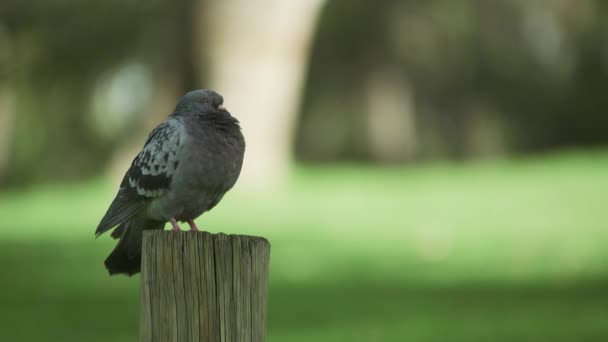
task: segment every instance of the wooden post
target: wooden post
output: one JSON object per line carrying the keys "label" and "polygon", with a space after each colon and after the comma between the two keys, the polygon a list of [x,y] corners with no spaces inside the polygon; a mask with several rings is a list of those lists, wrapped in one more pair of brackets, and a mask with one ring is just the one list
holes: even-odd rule
{"label": "wooden post", "polygon": [[140,322],[140,342],[221,342],[244,341],[265,342],[269,258],[270,244],[266,239],[259,237],[191,232],[146,231],[143,238],[141,283]]}

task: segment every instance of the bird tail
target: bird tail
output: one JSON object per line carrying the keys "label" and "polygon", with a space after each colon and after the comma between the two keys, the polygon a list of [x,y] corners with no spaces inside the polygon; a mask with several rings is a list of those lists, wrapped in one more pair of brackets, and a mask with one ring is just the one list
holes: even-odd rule
{"label": "bird tail", "polygon": [[[136,218],[125,222],[114,230],[121,233],[119,242],[105,261],[105,265],[110,275],[119,274],[126,274],[130,276],[140,272],[141,268],[141,254],[143,230],[163,229],[164,222]],[[117,237],[114,233],[112,237]]]}

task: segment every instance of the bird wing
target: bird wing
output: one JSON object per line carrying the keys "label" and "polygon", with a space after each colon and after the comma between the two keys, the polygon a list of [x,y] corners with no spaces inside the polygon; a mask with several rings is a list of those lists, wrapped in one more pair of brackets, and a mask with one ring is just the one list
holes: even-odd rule
{"label": "bird wing", "polygon": [[165,194],[168,190],[174,173],[179,163],[178,154],[181,148],[183,138],[185,134],[184,127],[180,120],[175,118],[170,118],[162,123],[153,130],[146,141],[142,150],[136,157],[122,180],[119,191],[96,230],[96,237],[117,225],[129,220],[140,212],[148,202]]}

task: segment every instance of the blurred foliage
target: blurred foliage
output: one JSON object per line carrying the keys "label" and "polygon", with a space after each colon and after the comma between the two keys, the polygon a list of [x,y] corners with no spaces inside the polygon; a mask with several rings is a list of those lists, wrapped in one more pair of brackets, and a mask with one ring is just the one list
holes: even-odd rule
{"label": "blurred foliage", "polygon": [[[516,152],[543,151],[560,147],[606,144],[608,120],[600,111],[608,104],[602,87],[608,72],[606,40],[608,5],[600,0],[558,0],[548,1],[500,0],[434,1],[389,0],[378,3],[360,0],[337,0],[327,2],[318,25],[294,148],[297,159],[312,161],[350,160],[392,162],[445,158],[457,159],[493,156]],[[196,54],[193,30],[195,0],[163,1],[6,1],[0,2],[0,93],[7,88],[16,92],[15,122],[10,139],[9,163],[5,163],[3,183],[27,183],[33,180],[83,178],[97,173],[129,138],[129,134],[145,120],[145,114],[127,121],[110,142],[99,136],[89,119],[95,87],[108,73],[128,63],[143,63],[150,71],[155,91],[168,91],[171,99],[202,82],[197,77],[205,63]]]}
{"label": "blurred foliage", "polygon": [[91,104],[95,86],[107,72],[132,60],[144,62],[154,71],[155,81],[161,82],[168,78],[178,78],[183,86],[177,93],[192,88],[191,24],[189,13],[191,1],[183,0],[175,3],[163,1],[106,1],[102,2],[74,1],[9,1],[0,2],[0,27],[5,32],[3,45],[8,51],[7,56],[0,68],[0,84],[11,88],[16,94],[16,117],[11,142],[7,176],[3,183],[25,183],[34,180],[80,178],[96,174],[106,164],[114,151],[128,140],[128,132],[141,123],[134,119],[110,142],[101,139],[90,123]]}
{"label": "blurred foliage", "polygon": [[[197,221],[205,230],[262,235],[272,242],[268,341],[289,341],[535,341],[602,341],[608,339],[608,271],[606,267],[608,232],[605,228],[608,187],[608,156],[607,152],[562,154],[540,159],[475,163],[464,165],[441,163],[411,168],[383,168],[337,167],[321,169],[300,168],[290,189],[253,198],[245,193],[229,193],[221,205]],[[11,341],[132,341],[137,338],[139,277],[109,277],[101,263],[115,242],[107,235],[94,240],[92,230],[115,191],[105,179],[81,184],[44,186],[24,192],[0,193],[0,260],[5,280],[0,296],[4,340]]]}
{"label": "blurred foliage", "polygon": [[[403,126],[414,126],[415,137],[382,159],[389,161],[446,157],[460,159],[514,152],[542,151],[558,147],[606,144],[608,140],[608,118],[601,113],[608,103],[603,93],[604,81],[608,77],[607,32],[608,3],[598,0],[565,0],[543,1],[508,0],[486,1],[481,0],[445,1],[392,0],[380,2],[358,1],[329,1],[321,20],[314,48],[297,144],[298,155],[308,160],[371,160],[383,157],[374,149],[367,125],[377,119],[387,132],[399,122],[382,118],[381,106],[370,106],[369,94],[378,77],[391,85],[400,85],[405,91],[385,95],[385,101],[411,93],[413,109]],[[403,117],[408,108],[401,108]]]}

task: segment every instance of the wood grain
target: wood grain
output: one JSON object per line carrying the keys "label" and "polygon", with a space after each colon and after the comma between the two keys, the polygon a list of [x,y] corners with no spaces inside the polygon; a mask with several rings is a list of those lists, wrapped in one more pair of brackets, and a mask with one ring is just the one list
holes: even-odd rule
{"label": "wood grain", "polygon": [[140,319],[140,342],[265,342],[267,312],[267,299],[270,245],[265,238],[237,235],[213,234],[201,232],[148,231],[144,233],[142,252]]}

